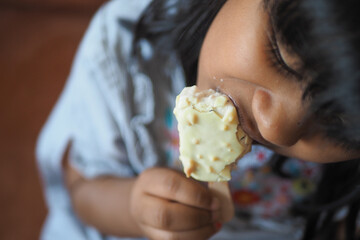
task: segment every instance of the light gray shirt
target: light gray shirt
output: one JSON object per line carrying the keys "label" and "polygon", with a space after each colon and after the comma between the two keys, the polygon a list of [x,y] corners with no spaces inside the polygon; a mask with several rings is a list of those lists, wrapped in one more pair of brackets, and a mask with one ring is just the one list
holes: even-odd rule
{"label": "light gray shirt", "polygon": [[[104,5],[95,15],[78,49],[70,75],[62,93],[43,129],[38,140],[36,152],[38,163],[44,184],[46,200],[49,209],[49,213],[42,234],[42,239],[56,240],[73,239],[111,239],[103,236],[94,229],[81,223],[73,213],[68,194],[64,184],[61,168],[61,161],[67,145],[71,142],[71,164],[87,178],[92,178],[102,175],[125,176],[134,176],[149,167],[160,165],[168,165],[172,158],[176,158],[175,153],[169,152],[171,140],[171,134],[162,134],[167,131],[165,123],[170,116],[169,112],[174,106],[174,99],[184,86],[184,79],[182,71],[175,57],[170,57],[170,61],[164,63],[164,68],[171,69],[165,77],[155,79],[143,74],[135,62],[131,60],[132,32],[124,27],[119,22],[121,18],[135,23],[143,9],[147,6],[150,0],[115,0]],[[152,54],[149,44],[143,41],[141,45],[143,54],[147,57]]]}

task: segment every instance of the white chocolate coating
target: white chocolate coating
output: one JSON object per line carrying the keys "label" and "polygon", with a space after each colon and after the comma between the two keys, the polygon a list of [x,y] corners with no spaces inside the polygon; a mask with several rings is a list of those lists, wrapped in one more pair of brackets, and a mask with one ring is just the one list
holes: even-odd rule
{"label": "white chocolate coating", "polygon": [[211,89],[204,91],[198,91],[196,86],[184,88],[177,97],[174,112],[178,122],[178,127],[180,138],[180,159],[184,167],[184,171],[188,177],[192,177],[198,180],[211,182],[218,181],[229,181],[231,178],[230,172],[233,164],[251,149],[251,140],[243,131],[240,127],[236,110],[230,99],[225,95]]}

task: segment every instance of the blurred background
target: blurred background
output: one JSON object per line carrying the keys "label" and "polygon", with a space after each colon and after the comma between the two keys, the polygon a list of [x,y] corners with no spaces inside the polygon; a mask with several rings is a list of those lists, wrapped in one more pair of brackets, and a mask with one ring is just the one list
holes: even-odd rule
{"label": "blurred background", "polygon": [[83,34],[92,16],[104,0],[0,0],[0,108],[1,112],[0,125],[0,239],[8,240],[39,239],[40,230],[46,215],[46,209],[34,155],[35,143],[40,130],[60,93],[67,77],[75,52]]}

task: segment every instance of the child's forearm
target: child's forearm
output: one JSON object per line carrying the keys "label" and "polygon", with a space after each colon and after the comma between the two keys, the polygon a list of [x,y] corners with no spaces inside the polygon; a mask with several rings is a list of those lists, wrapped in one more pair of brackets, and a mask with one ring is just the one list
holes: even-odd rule
{"label": "child's forearm", "polygon": [[111,177],[107,177],[90,180],[85,179],[75,170],[68,164],[65,165],[65,178],[71,197],[74,210],[81,220],[87,224],[93,226],[103,233],[110,235],[132,237],[141,237],[141,231],[140,229],[133,219],[130,213],[130,201],[131,190],[136,179],[125,179]]}

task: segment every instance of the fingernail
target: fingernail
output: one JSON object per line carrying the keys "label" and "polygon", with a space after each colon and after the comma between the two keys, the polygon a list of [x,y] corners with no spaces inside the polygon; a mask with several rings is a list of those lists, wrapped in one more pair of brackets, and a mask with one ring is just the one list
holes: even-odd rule
{"label": "fingernail", "polygon": [[215,227],[216,231],[219,231],[222,227],[222,223],[218,222],[216,224],[215,222]]}
{"label": "fingernail", "polygon": [[211,204],[211,210],[218,210],[220,207],[220,202],[217,198],[213,197]]}

